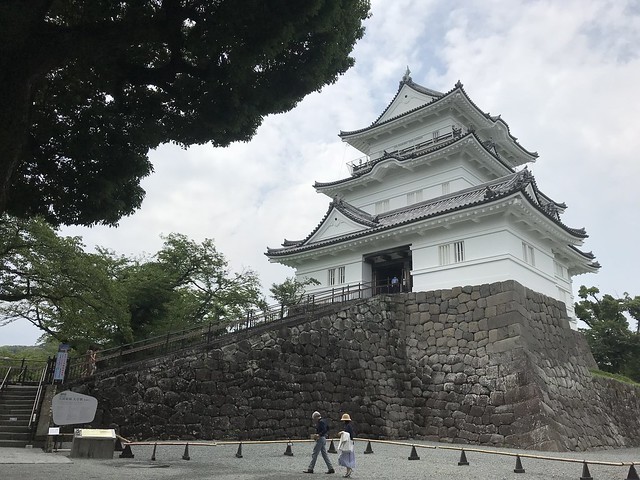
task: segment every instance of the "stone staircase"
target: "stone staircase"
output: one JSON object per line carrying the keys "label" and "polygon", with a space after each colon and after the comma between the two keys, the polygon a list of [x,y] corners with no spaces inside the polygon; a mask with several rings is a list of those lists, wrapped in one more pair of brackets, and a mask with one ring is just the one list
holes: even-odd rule
{"label": "stone staircase", "polygon": [[23,448],[27,445],[31,444],[31,429],[29,426],[29,421],[33,406],[38,390],[38,386],[16,385],[7,385],[0,392],[0,447],[6,447]]}

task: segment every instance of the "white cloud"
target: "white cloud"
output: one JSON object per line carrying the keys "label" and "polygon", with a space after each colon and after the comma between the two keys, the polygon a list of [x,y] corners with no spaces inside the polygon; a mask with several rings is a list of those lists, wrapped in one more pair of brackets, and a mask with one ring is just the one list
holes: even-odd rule
{"label": "white cloud", "polygon": [[334,180],[348,175],[344,163],[361,155],[336,137],[340,130],[362,129],[376,119],[392,98],[408,64],[414,82],[441,91],[449,91],[460,78],[472,99],[482,110],[501,115],[524,147],[541,153],[538,162],[531,167],[542,191],[569,206],[563,220],[570,226],[585,227],[590,235],[584,249],[593,250],[603,267],[599,274],[574,278],[575,284],[598,285],[603,292],[640,294],[636,274],[640,266],[635,250],[640,227],[638,218],[640,162],[636,159],[640,146],[636,115],[640,104],[637,82],[640,77],[640,10],[636,1],[528,1],[496,0],[442,2],[411,0],[373,0],[373,16],[367,22],[367,33],[353,52],[357,64],[334,84],[308,97],[288,113],[267,118],[252,141],[222,149],[200,146],[184,150],[167,145],[150,154],[157,171],[143,182],[148,195],[139,213],[122,220],[120,228],[64,229],[64,233],[82,235],[88,245],[101,244],[124,254],[156,251],[161,247],[160,233],[181,232],[197,240],[213,237],[234,268],[250,267],[258,271],[265,287],[293,273],[289,268],[269,263],[264,255],[267,246],[277,247],[284,238],[304,238],[317,224],[325,212],[330,199],[313,191],[312,182]]}

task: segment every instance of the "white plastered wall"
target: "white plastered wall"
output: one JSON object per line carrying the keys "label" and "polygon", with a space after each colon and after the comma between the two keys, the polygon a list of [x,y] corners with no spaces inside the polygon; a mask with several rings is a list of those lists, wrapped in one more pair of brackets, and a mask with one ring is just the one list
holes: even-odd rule
{"label": "white plastered wall", "polygon": [[[574,313],[571,292],[571,280],[558,277],[555,272],[554,257],[549,244],[532,231],[527,231],[508,224],[503,217],[482,220],[483,229],[470,230],[467,224],[459,224],[448,229],[441,229],[412,244],[413,271],[412,271],[414,291],[421,291],[496,282],[510,279],[518,282],[530,289],[566,303],[568,316],[573,319]],[[465,258],[463,262],[440,265],[439,246],[445,244],[452,244],[459,241],[464,241]],[[522,242],[534,248],[534,264],[525,262]]]}
{"label": "white plastered wall", "polygon": [[399,167],[394,167],[384,177],[384,182],[372,181],[367,187],[345,192],[343,198],[346,202],[371,214],[376,214],[375,203],[384,200],[389,200],[389,211],[407,206],[407,193],[421,190],[423,201],[438,197],[443,195],[443,183],[449,182],[449,191],[452,193],[489,181],[485,174],[474,168],[473,164],[464,163],[458,158],[453,158],[445,162],[440,162],[429,167],[418,168],[410,175],[406,175],[406,171]]}

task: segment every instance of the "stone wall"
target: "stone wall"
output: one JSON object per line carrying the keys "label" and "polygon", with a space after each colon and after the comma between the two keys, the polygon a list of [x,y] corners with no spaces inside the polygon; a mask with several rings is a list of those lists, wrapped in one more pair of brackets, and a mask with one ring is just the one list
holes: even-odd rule
{"label": "stone wall", "polygon": [[637,412],[640,405],[637,389],[609,380],[593,378],[588,370],[596,365],[583,337],[569,328],[563,304],[529,290],[513,281],[483,285],[376,297],[301,324],[282,324],[235,336],[228,345],[149,361],[130,369],[98,374],[92,382],[75,388],[100,399],[96,424],[116,426],[123,436],[144,439],[274,439],[308,437],[311,411],[320,410],[337,426],[341,413],[350,412],[360,436],[392,438],[419,438],[452,442],[553,450],[576,450],[639,445]]}

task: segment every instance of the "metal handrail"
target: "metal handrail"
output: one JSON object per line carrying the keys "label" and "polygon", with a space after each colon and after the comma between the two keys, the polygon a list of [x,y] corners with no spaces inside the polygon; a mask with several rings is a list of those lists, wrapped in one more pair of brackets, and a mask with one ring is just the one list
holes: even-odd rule
{"label": "metal handrail", "polygon": [[19,384],[23,384],[27,383],[35,385],[38,383],[39,377],[38,373],[42,367],[42,366],[47,364],[47,361],[37,360],[29,360],[25,358],[21,359],[9,358],[0,358],[0,375],[5,375],[3,385],[16,383]]}
{"label": "metal handrail", "polygon": [[[301,302],[291,306],[272,305],[260,311],[248,311],[245,316],[217,323],[208,323],[156,336],[132,343],[96,352],[95,366],[102,371],[120,367],[125,364],[144,360],[204,344],[209,345],[227,335],[236,335],[244,331],[281,321],[292,321],[296,318],[318,313],[318,308],[330,308],[345,302],[367,298],[383,293],[393,293],[389,285],[381,285],[365,282],[366,283],[350,284],[305,295]],[[94,374],[88,369],[85,355],[70,359],[66,373],[65,381],[72,381]]]}
{"label": "metal handrail", "polygon": [[1,384],[0,385],[0,390],[1,392],[4,387],[10,374],[12,367],[8,367],[8,369],[5,375]]}
{"label": "metal handrail", "polygon": [[49,363],[44,367],[43,367],[35,399],[33,404],[28,426],[31,427],[34,422],[35,422],[37,415],[36,411],[40,401],[42,390],[43,385],[49,369]]}
{"label": "metal handrail", "polygon": [[[246,317],[219,323],[210,323],[166,333],[128,344],[103,350],[97,352],[97,362],[112,359],[121,356],[125,353],[133,353],[165,344],[170,340],[175,341],[199,336],[204,331],[212,328],[219,329],[226,329],[234,332],[246,325]],[[311,304],[336,303],[336,298],[346,298],[363,291],[368,291],[374,286],[371,282],[357,284],[354,289],[349,285],[306,295],[299,304],[289,306],[290,309],[299,306],[305,307]],[[270,321],[280,319],[281,304],[267,306],[266,310],[249,312],[248,313],[253,325]],[[363,298],[360,294],[357,298]]]}
{"label": "metal handrail", "polygon": [[[467,130],[462,127],[457,127],[454,125],[450,125],[451,131],[426,140],[408,147],[396,149],[391,151],[384,151],[384,154],[380,157],[372,160],[370,157],[363,157],[347,163],[350,173],[354,174],[363,169],[371,167],[389,156],[404,157],[402,156],[417,154],[426,149],[430,148],[434,145],[462,136]],[[364,162],[362,160],[366,158]]]}

